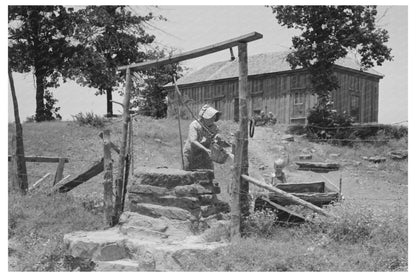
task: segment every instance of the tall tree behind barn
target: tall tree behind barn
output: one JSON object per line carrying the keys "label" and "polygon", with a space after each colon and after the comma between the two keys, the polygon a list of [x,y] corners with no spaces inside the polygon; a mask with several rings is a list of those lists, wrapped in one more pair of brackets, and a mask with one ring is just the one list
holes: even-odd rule
{"label": "tall tree behind barn", "polygon": [[[298,69],[292,70],[286,60],[287,52],[275,52],[255,55],[248,58],[248,111],[250,117],[261,112],[259,111],[272,112],[277,118],[278,122],[286,124],[305,123],[308,112],[317,102],[317,96],[312,94],[312,86],[310,82],[310,75],[306,69]],[[238,120],[238,62],[234,60],[213,63],[178,80],[179,87],[185,97],[190,99],[189,104],[195,115],[204,103],[208,103],[222,112],[224,120]],[[361,71],[359,63],[350,58],[345,58],[335,62],[334,71],[339,83],[339,88],[331,92],[331,97],[334,102],[334,108],[339,112],[345,112],[354,117],[356,122],[365,123],[378,121],[379,82],[384,76],[372,69]],[[170,84],[164,86],[168,92],[168,115],[173,117],[176,113],[174,87]]]}

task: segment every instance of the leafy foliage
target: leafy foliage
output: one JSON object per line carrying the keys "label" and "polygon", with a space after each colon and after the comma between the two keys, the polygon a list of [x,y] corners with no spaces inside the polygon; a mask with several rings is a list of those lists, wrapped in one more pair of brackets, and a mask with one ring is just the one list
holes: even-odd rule
{"label": "leafy foliage", "polygon": [[[148,70],[136,74],[135,83],[136,88],[132,94],[133,102],[132,107],[137,107],[141,115],[150,116],[156,118],[161,118],[166,117],[167,113],[167,101],[166,103],[167,91],[163,88],[166,84],[173,81],[173,76],[180,77],[183,69],[179,64],[170,64],[167,65]],[[156,48],[155,50],[148,52],[148,59],[159,59],[171,55],[171,50],[169,54],[165,49]]]}
{"label": "leafy foliage", "polygon": [[98,89],[97,94],[107,94],[107,113],[112,115],[112,91],[124,83],[124,75],[117,73],[117,67],[123,65],[140,62],[144,61],[147,57],[146,51],[142,46],[153,43],[155,37],[147,33],[144,27],[145,23],[156,18],[150,13],[143,16],[135,14],[125,6],[117,5],[112,6],[89,6],[76,12],[76,29],[74,34],[74,38],[78,43],[83,45],[83,51],[78,53],[71,62],[72,68],[71,77],[82,85]]}
{"label": "leafy foliage", "polygon": [[8,20],[9,22],[9,45],[8,49],[9,55],[9,65],[13,70],[21,73],[33,71],[36,81],[36,121],[50,120],[59,117],[58,110],[60,109],[55,107],[57,100],[52,97],[52,93],[48,92],[48,88],[55,88],[59,86],[59,78],[62,77],[67,69],[68,61],[78,49],[79,47],[72,45],[69,37],[73,30],[72,18],[73,14],[73,10],[60,6],[9,6]]}
{"label": "leafy foliage", "polygon": [[314,93],[318,95],[318,105],[325,105],[329,100],[329,92],[339,88],[337,79],[332,71],[335,61],[346,56],[349,51],[356,51],[360,57],[360,63],[363,69],[372,67],[376,64],[380,65],[387,60],[392,60],[391,51],[385,44],[389,38],[388,32],[384,29],[378,28],[375,23],[377,12],[376,6],[270,6],[279,24],[291,28],[300,29],[301,35],[292,37],[292,52],[286,57],[292,68],[301,67],[309,69]]}

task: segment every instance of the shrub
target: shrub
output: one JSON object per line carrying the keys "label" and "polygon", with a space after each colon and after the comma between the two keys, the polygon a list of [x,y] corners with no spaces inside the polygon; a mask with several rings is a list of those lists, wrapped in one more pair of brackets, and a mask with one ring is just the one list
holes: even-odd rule
{"label": "shrub", "polygon": [[35,115],[30,116],[26,117],[26,118],[25,122],[28,123],[32,123],[36,122],[36,118]]}
{"label": "shrub", "polygon": [[74,120],[75,121],[80,125],[89,125],[98,128],[103,128],[105,125],[105,118],[103,117],[101,117],[91,112],[87,112],[85,115],[81,112],[77,114],[72,116]]}
{"label": "shrub", "polygon": [[263,210],[255,211],[245,218],[243,225],[243,229],[245,234],[253,236],[264,237],[270,237],[273,233],[274,225],[277,220],[277,216],[272,210],[268,209]]}

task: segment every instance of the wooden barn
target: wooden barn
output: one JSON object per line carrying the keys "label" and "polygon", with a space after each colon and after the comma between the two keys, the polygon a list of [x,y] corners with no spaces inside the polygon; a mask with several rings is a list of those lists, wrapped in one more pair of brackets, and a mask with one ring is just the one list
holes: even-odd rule
{"label": "wooden barn", "polygon": [[[305,123],[308,112],[314,105],[318,99],[311,92],[311,87],[307,71],[303,69],[291,70],[289,64],[285,61],[287,53],[278,52],[254,55],[248,57],[248,82],[249,88],[247,98],[249,117],[264,111],[267,115],[271,111],[280,123],[286,124]],[[221,111],[223,120],[238,120],[238,59],[226,61],[216,62],[179,79],[177,83],[185,99],[189,99],[188,104],[196,116],[202,104],[207,103]],[[335,72],[341,87],[332,93],[335,109],[341,112],[346,112],[355,118],[356,122],[365,123],[378,121],[379,80],[384,76],[372,69],[365,72],[361,71],[359,65],[354,60],[347,58],[336,63]],[[175,116],[177,112],[176,94],[171,83],[166,86],[168,92],[168,116]]]}

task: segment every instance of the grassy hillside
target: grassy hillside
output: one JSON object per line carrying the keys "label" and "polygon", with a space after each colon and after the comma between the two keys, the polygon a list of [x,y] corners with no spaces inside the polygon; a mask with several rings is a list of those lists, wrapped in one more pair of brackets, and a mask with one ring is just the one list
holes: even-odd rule
{"label": "grassy hillside", "polygon": [[[338,270],[355,271],[402,271],[407,269],[407,171],[407,161],[394,161],[388,158],[385,163],[377,164],[366,161],[361,157],[377,155],[387,156],[390,150],[407,149],[407,138],[380,145],[358,144],[353,147],[341,147],[309,142],[304,138],[296,136],[295,141],[288,144],[281,141],[286,126],[276,126],[272,128],[257,128],[249,146],[249,175],[267,181],[272,171],[273,160],[279,156],[283,148],[289,155],[290,163],[286,170],[289,181],[300,181],[325,180],[320,174],[298,171],[295,162],[301,153],[312,153],[314,161],[335,161],[341,164],[341,171],[324,174],[337,186],[341,176],[345,201],[340,205],[327,208],[341,216],[341,220],[330,222],[323,219],[315,224],[288,228],[274,227],[269,230],[264,229],[270,219],[267,215],[257,214],[252,236],[219,251],[202,261],[196,261],[190,270],[245,270],[334,271]],[[102,173],[72,191],[67,195],[46,196],[41,192],[22,197],[9,190],[9,270],[64,270],[62,242],[63,234],[73,231],[103,228],[101,211],[93,206],[102,199]],[[64,175],[76,176],[102,157],[103,149],[102,141],[98,136],[100,129],[79,125],[75,122],[23,123],[26,155],[58,156],[68,158],[70,162],[65,165]],[[163,166],[181,168],[180,145],[177,120],[166,119],[156,120],[144,117],[137,117],[134,122],[134,167],[145,166],[154,167]],[[231,181],[231,162],[222,165],[215,165],[215,176],[222,189],[220,197],[228,201],[228,187]],[[27,163],[30,185],[48,172],[55,174],[56,164],[38,163]],[[120,145],[121,123],[119,119],[112,119],[103,127],[110,129],[113,143]],[[224,136],[232,141],[232,134],[237,128],[235,123],[219,121],[219,126]],[[182,137],[186,139],[189,121],[182,121]],[[14,129],[13,125],[9,125],[9,142]],[[51,186],[53,176],[49,178],[44,186]],[[112,153],[116,165],[119,157]]]}

